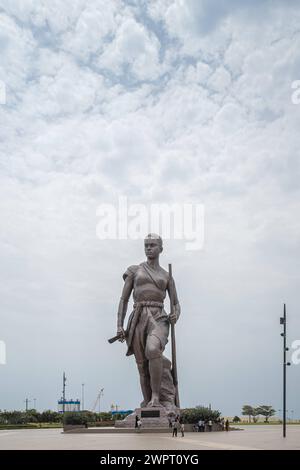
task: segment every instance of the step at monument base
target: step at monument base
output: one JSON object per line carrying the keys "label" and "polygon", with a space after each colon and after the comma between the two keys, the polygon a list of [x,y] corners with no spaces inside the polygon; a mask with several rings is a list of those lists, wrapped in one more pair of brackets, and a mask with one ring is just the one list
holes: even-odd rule
{"label": "step at monument base", "polygon": [[137,408],[133,413],[129,415],[123,420],[119,420],[115,422],[115,428],[135,428],[136,416],[140,417],[142,424],[142,429],[161,428],[168,429],[170,420],[174,420],[177,415],[180,415],[180,410],[177,408],[172,409],[171,411],[167,410],[163,407],[147,407],[143,408]]}

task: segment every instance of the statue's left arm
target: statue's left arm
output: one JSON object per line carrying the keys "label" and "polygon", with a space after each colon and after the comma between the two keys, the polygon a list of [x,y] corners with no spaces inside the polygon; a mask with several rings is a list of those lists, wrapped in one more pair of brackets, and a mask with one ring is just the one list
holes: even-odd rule
{"label": "statue's left arm", "polygon": [[[174,305],[173,314],[171,314],[169,315],[169,319],[171,323],[176,323],[180,315],[181,311],[181,310],[177,294],[175,282],[173,278],[168,282],[167,290],[170,298],[171,299],[170,289],[172,288],[173,301]],[[170,286],[170,284],[172,281],[172,286]]]}

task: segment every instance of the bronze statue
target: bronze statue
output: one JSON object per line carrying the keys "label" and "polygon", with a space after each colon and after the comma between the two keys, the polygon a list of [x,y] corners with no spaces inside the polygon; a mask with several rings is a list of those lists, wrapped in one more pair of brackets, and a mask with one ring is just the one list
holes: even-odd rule
{"label": "bronze statue", "polygon": [[[117,335],[108,341],[112,342],[117,339],[122,342],[126,340],[128,349],[127,356],[134,354],[138,368],[143,399],[140,407],[164,407],[169,411],[179,406],[177,386],[176,358],[175,347],[174,325],[180,316],[180,307],[177,296],[175,285],[169,265],[169,273],[159,265],[159,256],[163,249],[162,239],[158,235],[148,234],[144,242],[147,261],[137,265],[131,265],[122,276],[125,282],[118,308]],[[172,359],[173,365],[163,354],[168,339],[170,324],[172,329]],[[128,301],[133,291],[134,308],[129,318],[126,331],[124,329],[124,322],[127,311]],[[171,312],[169,316],[164,309],[164,301],[166,297],[167,291],[171,301]]]}

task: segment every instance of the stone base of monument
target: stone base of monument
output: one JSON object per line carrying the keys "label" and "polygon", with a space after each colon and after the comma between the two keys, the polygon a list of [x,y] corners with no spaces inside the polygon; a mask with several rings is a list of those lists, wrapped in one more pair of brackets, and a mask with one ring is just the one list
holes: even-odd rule
{"label": "stone base of monument", "polygon": [[144,434],[146,433],[153,434],[160,433],[169,434],[173,431],[170,429],[165,427],[163,428],[143,428],[139,429],[131,428],[126,428],[104,427],[99,427],[97,428],[78,428],[63,430],[64,435],[65,434],[122,434]]}
{"label": "stone base of monument", "polygon": [[144,408],[137,408],[133,413],[129,415],[123,420],[118,420],[114,423],[116,428],[135,428],[136,416],[138,416],[141,420],[142,426],[141,424],[142,429],[151,429],[160,428],[169,429],[169,423],[170,419],[175,419],[176,415],[180,415],[180,410],[177,408],[172,409],[172,411],[168,411],[163,407],[146,407]]}
{"label": "stone base of monument", "polygon": [[[140,429],[136,429],[133,427],[117,427],[95,427],[89,428],[73,426],[68,426],[63,429],[63,433],[74,434],[74,433],[79,434],[128,434],[142,434],[146,433],[151,434],[162,433],[172,435],[172,429],[164,427],[163,428],[157,427],[148,427],[150,428],[143,427]],[[196,432],[195,425],[191,424],[185,424],[185,433]],[[217,425],[213,425],[212,432],[223,431],[222,427]],[[243,430],[238,428],[230,428],[230,431],[235,430]]]}

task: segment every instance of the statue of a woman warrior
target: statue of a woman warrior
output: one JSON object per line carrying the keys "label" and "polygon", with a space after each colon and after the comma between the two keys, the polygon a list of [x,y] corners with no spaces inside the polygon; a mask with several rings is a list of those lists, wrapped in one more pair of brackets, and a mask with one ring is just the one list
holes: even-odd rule
{"label": "statue of a woman warrior", "polygon": [[[127,356],[134,354],[139,372],[143,399],[140,407],[152,407],[161,406],[171,410],[176,404],[176,383],[174,383],[174,376],[171,372],[171,362],[163,354],[168,339],[170,323],[175,324],[180,314],[180,307],[173,278],[159,264],[159,256],[163,249],[161,236],[153,234],[148,234],[144,242],[147,261],[137,265],[130,266],[122,276],[125,282],[118,309],[117,337],[121,341],[126,340],[128,348]],[[126,332],[123,327],[129,299],[132,292],[134,303],[133,311],[129,318]],[[167,292],[173,300],[174,307],[168,316],[164,309],[164,302]]]}

